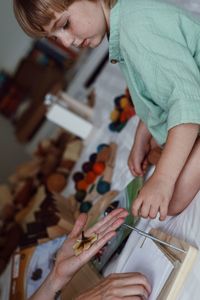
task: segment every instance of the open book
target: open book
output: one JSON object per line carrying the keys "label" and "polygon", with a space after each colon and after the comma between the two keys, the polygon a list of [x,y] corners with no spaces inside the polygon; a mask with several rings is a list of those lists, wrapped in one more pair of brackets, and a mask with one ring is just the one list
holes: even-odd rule
{"label": "open book", "polygon": [[183,252],[173,249],[144,237],[142,235],[138,243],[127,260],[121,271],[122,272],[140,272],[146,275],[152,286],[152,292],[148,300],[174,300],[176,299],[183,284],[195,261],[198,251],[198,250],[191,245],[185,242],[156,229],[151,229],[150,234],[185,251]]}

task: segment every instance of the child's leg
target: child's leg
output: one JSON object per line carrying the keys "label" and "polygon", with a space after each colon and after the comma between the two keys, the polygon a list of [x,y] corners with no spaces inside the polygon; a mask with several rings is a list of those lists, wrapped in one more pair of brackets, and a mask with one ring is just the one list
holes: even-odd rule
{"label": "child's leg", "polygon": [[200,138],[198,138],[189,157],[187,162],[178,179],[175,188],[174,193],[169,205],[168,211],[168,215],[175,215],[179,213],[186,208],[200,189]]}

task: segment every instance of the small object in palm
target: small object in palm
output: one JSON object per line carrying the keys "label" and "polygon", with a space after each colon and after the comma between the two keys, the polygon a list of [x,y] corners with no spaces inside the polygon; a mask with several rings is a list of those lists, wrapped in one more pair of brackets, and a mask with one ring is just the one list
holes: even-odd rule
{"label": "small object in palm", "polygon": [[75,255],[76,256],[80,255],[83,251],[88,250],[94,243],[94,242],[98,240],[98,235],[96,233],[92,233],[92,235],[88,237],[84,236],[84,231],[82,231],[82,238],[77,240],[73,246],[73,248]]}

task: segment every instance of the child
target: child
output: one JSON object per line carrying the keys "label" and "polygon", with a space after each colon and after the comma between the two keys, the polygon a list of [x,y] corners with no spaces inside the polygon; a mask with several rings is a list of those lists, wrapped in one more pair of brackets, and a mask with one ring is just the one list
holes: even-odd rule
{"label": "child", "polygon": [[200,21],[176,6],[155,0],[70,0],[14,0],[14,8],[17,19],[25,32],[31,36],[52,38],[67,47],[71,45],[78,47],[97,47],[105,35],[109,35],[109,44],[110,60],[113,64],[118,62],[125,76],[140,121],[128,162],[129,168],[134,176],[143,175],[147,166],[146,157],[152,144],[157,143],[163,147],[162,155],[153,174],[144,185],[133,205],[132,210],[133,214],[145,217],[155,218],[159,211],[161,220],[165,220],[167,214],[173,215],[182,211],[191,201],[200,188],[200,140],[198,136],[200,120]]}

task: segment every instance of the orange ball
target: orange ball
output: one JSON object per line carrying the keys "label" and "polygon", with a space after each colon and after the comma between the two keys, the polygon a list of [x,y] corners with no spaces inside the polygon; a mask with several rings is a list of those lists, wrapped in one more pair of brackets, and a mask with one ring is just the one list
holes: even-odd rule
{"label": "orange ball", "polygon": [[103,162],[96,162],[93,166],[93,170],[95,174],[99,175],[102,174],[105,169],[105,163]]}
{"label": "orange ball", "polygon": [[85,180],[85,179],[78,181],[76,185],[76,189],[78,190],[82,190],[86,191],[88,187],[88,184]]}
{"label": "orange ball", "polygon": [[90,171],[86,174],[85,181],[89,184],[90,184],[94,182],[96,178],[96,174],[92,171]]}

